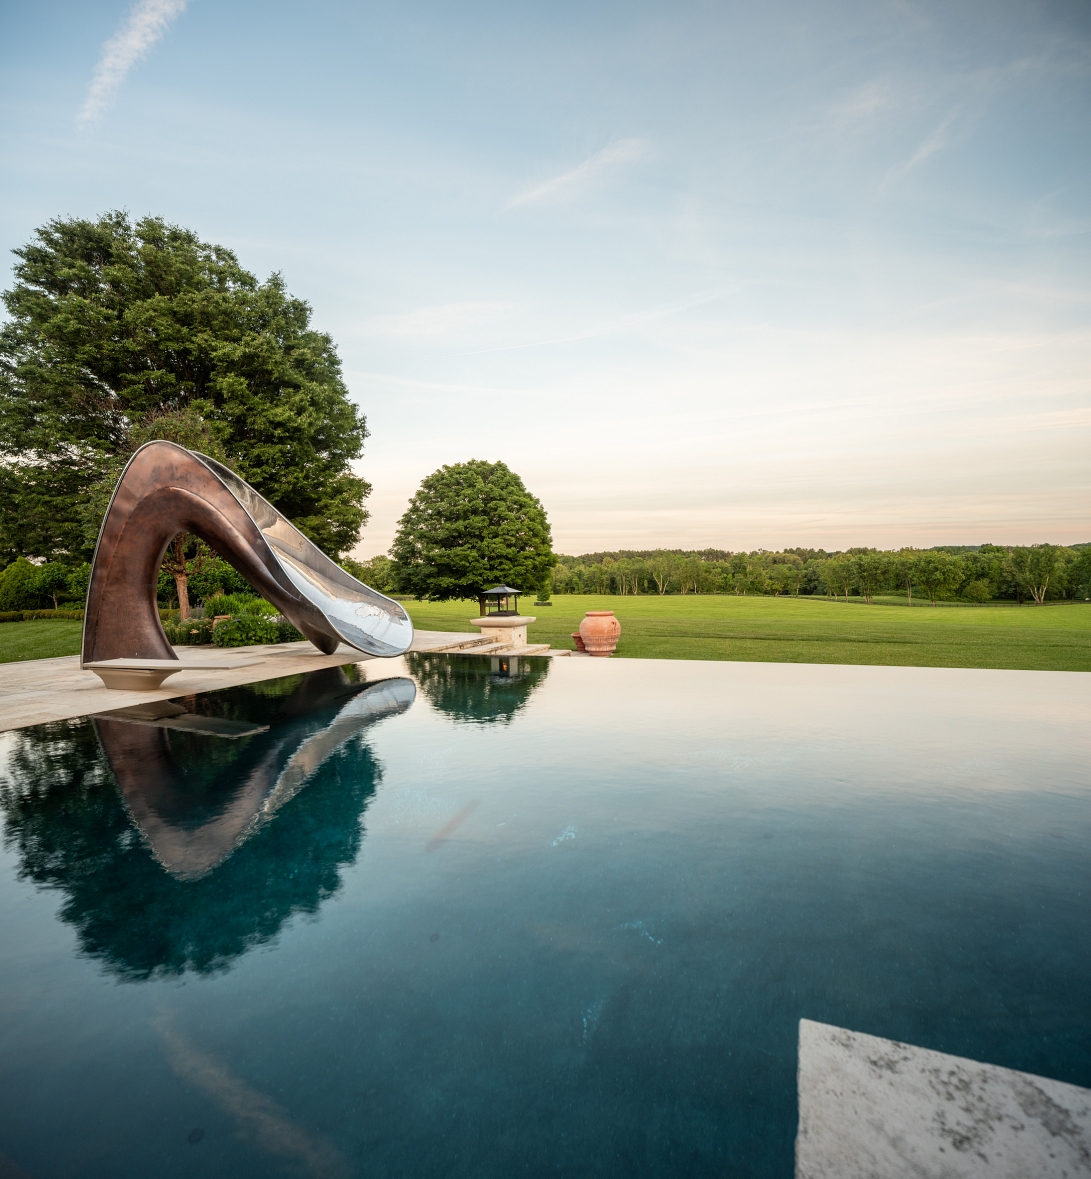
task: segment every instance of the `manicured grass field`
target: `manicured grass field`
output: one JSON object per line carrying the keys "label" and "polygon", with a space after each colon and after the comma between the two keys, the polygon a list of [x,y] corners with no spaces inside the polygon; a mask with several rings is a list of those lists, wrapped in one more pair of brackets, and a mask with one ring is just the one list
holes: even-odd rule
{"label": "manicured grass field", "polygon": [[[535,608],[530,601],[520,601],[520,610],[538,619],[529,629],[528,640],[573,650],[570,636],[587,610],[613,609],[622,626],[618,657],[852,664],[865,664],[1091,671],[1091,603],[1064,603],[1052,605],[940,606],[846,602],[819,598],[790,599],[732,595],[640,596],[557,595],[552,606]],[[472,631],[469,619],[477,615],[475,602],[435,603],[405,602],[416,627],[429,630]]]}
{"label": "manicured grass field", "polygon": [[[847,603],[823,598],[780,599],[744,596],[560,596],[548,608],[521,601],[521,608],[539,620],[530,627],[529,640],[572,650],[571,634],[587,609],[613,609],[623,627],[617,653],[619,657],[934,666],[1091,671],[1091,602],[1048,605],[946,606]],[[79,653],[81,622],[48,620],[0,624],[0,663]],[[475,632],[468,619],[476,615],[476,603],[405,603],[417,628],[429,630]]]}
{"label": "manicured grass field", "polygon": [[79,653],[83,622],[76,620],[50,619],[21,622],[0,623],[0,663],[65,656]]}

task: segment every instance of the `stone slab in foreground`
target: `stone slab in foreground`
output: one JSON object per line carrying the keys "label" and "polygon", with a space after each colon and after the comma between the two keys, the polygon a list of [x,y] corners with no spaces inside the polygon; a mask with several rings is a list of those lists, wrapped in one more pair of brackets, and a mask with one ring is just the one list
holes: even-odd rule
{"label": "stone slab in foreground", "polygon": [[1072,1179],[1091,1175],[1091,1090],[811,1021],[800,1020],[798,1073],[799,1123],[796,1146],[796,1179]]}

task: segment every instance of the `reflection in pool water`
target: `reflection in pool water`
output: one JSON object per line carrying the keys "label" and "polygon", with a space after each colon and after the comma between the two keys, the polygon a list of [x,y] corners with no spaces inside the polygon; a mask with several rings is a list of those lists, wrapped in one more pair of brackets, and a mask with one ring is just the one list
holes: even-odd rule
{"label": "reflection in pool water", "polygon": [[[4,791],[6,835],[19,848],[24,876],[67,894],[60,915],[77,928],[83,950],[126,979],[221,969],[245,950],[272,938],[292,913],[313,911],[340,886],[340,869],[354,860],[362,838],[361,817],[382,774],[366,745],[350,752],[345,745],[377,720],[407,710],[416,695],[412,679],[389,679],[370,684],[335,668],[201,697],[190,711],[203,717],[245,717],[269,727],[263,733],[235,741],[100,715],[91,721],[40,726],[20,732]],[[268,822],[309,783],[312,797],[286,814],[282,826]]]}
{"label": "reflection in pool water", "polygon": [[[271,719],[272,732],[248,738],[225,763],[205,766],[200,750],[192,749],[195,738],[132,716],[136,709],[123,710],[124,718],[104,714],[93,719],[105,755],[134,821],[157,858],[170,873],[182,879],[198,879],[222,863],[280,810],[343,744],[376,720],[405,711],[416,697],[413,681],[405,678],[351,684],[341,668],[330,668],[305,675]],[[189,780],[194,768],[206,778],[199,785]]]}
{"label": "reflection in pool water", "polygon": [[433,707],[459,722],[483,724],[508,724],[522,710],[548,673],[549,661],[541,658],[455,657],[441,654],[413,653],[405,657],[406,665]]}
{"label": "reflection in pool water", "polygon": [[178,702],[187,712],[252,734],[235,739],[110,719],[42,727],[8,737],[0,787],[6,841],[0,872],[0,1150],[32,1176],[488,1176],[791,1176],[793,1167],[798,1019],[805,1018],[1084,1086],[1091,1084],[1091,784],[1091,677],[1068,674],[582,660],[494,668],[488,659],[437,657],[360,664],[322,679],[273,682]]}

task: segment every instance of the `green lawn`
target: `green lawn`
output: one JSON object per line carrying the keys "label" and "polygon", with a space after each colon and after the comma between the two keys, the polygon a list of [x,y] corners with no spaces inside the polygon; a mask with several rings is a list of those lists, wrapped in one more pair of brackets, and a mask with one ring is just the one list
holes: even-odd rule
{"label": "green lawn", "polygon": [[[571,634],[587,609],[613,609],[623,627],[617,654],[622,657],[935,666],[1091,671],[1091,602],[1048,605],[944,606],[848,603],[821,598],[782,599],[709,595],[620,597],[560,595],[549,608],[520,603],[539,620],[530,627],[529,639],[571,649]],[[45,620],[0,624],[0,663],[75,654],[79,652],[81,622]],[[475,603],[406,603],[416,627],[429,630],[475,632],[469,621],[476,613]]]}
{"label": "green lawn", "polygon": [[82,633],[82,621],[74,620],[51,619],[0,624],[0,663],[65,656],[79,653]]}
{"label": "green lawn", "polygon": [[[619,657],[967,667],[1091,671],[1091,602],[1029,605],[906,607],[904,600],[891,599],[891,604],[833,601],[824,597],[792,599],[734,595],[638,596],[558,595],[550,607],[534,607],[530,601],[520,601],[520,608],[538,619],[529,629],[529,641],[548,642],[555,648],[574,648],[570,635],[588,609],[613,609],[623,628],[617,652]],[[472,631],[469,619],[476,614],[476,603],[405,603],[416,626],[427,630]]]}

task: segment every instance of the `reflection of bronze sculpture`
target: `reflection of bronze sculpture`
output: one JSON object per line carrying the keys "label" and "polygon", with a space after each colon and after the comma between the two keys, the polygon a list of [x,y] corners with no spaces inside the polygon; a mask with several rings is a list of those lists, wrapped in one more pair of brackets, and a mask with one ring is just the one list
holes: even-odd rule
{"label": "reflection of bronze sculpture", "polygon": [[[175,757],[170,728],[103,715],[93,718],[101,743],[130,813],[156,858],[174,877],[195,881],[214,869],[275,815],[304,786],[327,758],[361,729],[379,719],[405,711],[415,699],[415,683],[403,677],[351,684],[339,667],[308,674],[278,712],[288,723],[273,726],[229,764],[229,787],[210,798],[208,791],[196,792],[186,774],[186,757]],[[292,720],[298,701],[306,710],[303,717]]]}
{"label": "reflection of bronze sculpture", "polygon": [[339,889],[342,869],[356,860],[365,831],[361,820],[382,774],[366,742],[352,740],[368,723],[409,708],[415,691],[409,679],[363,682],[354,666],[231,688],[185,700],[194,716],[252,723],[255,735],[231,740],[190,731],[102,719],[62,722],[23,729],[16,735],[0,784],[0,806],[6,838],[18,852],[22,876],[61,894],[59,917],[75,928],[81,950],[126,980],[227,969],[238,956],[276,936],[294,913],[313,913]]}
{"label": "reflection of bronze sculpture", "polygon": [[188,531],[205,540],[324,653],[333,653],[341,641],[373,655],[389,656],[404,653],[412,639],[412,626],[403,607],[353,578],[319,550],[246,483],[221,464],[168,442],[155,440],[134,453],[119,482],[100,531],[88,593],[82,652],[83,665],[110,660],[178,660],[160,624],[157,605],[158,572],[167,546],[179,532]]}

